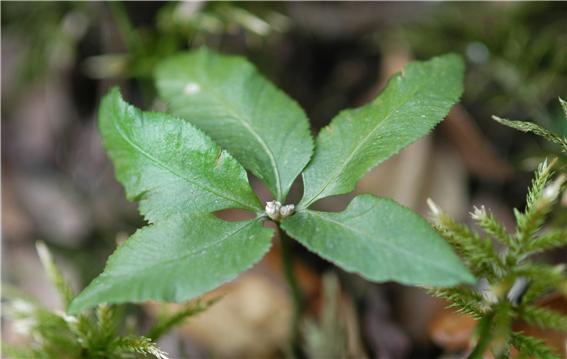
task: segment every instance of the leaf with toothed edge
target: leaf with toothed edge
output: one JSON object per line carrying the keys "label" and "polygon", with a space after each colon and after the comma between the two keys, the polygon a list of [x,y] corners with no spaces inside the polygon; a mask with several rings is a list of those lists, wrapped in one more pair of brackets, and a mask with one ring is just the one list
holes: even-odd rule
{"label": "leaf with toothed edge", "polygon": [[103,99],[99,113],[99,125],[105,147],[114,165],[117,178],[124,185],[128,199],[140,201],[140,212],[152,223],[179,212],[190,213],[208,212],[230,208],[241,208],[257,212],[262,210],[256,196],[249,185],[245,170],[232,156],[218,146],[206,135],[187,122],[163,113],[143,112],[123,100],[118,89],[114,89]]}
{"label": "leaf with toothed edge", "polygon": [[[109,259],[105,270],[70,304],[69,311],[75,313],[101,303],[137,302],[147,300],[184,301],[202,294],[235,277],[261,259],[271,245],[272,230],[263,227],[262,222],[268,216],[280,224],[281,228],[308,248],[343,268],[375,281],[395,280],[407,284],[432,285],[451,285],[474,280],[451,249],[423,219],[395,202],[366,195],[356,197],[344,212],[332,213],[311,211],[306,208],[320,198],[349,191],[366,171],[425,134],[443,118],[462,92],[462,62],[457,56],[451,55],[408,65],[402,74],[394,77],[380,96],[370,104],[359,109],[343,111],[317,138],[317,150],[310,162],[313,145],[305,115],[298,105],[261,76],[253,66],[242,58],[220,55],[205,49],[168,58],[156,68],[157,85],[161,96],[169,102],[171,111],[182,119],[161,113],[143,112],[125,102],[116,88],[103,99],[100,111],[100,128],[104,144],[129,199],[140,201],[140,211],[150,223],[121,245]],[[263,180],[275,196],[269,211],[263,209],[249,184],[244,167]],[[227,223],[210,213],[227,208],[240,208],[256,212],[257,219]],[[293,181],[307,164],[303,173],[304,196],[297,208],[282,205]]]}
{"label": "leaf with toothed edge", "polygon": [[218,54],[210,50],[203,48],[196,51],[175,55],[165,60],[157,66],[156,81],[160,96],[168,102],[170,112],[187,120],[203,130],[238,160],[241,164],[264,182],[278,201],[283,202],[293,182],[308,162],[312,154],[313,144],[306,115],[302,109],[290,98],[261,75],[252,64],[243,58]]}
{"label": "leaf with toothed edge", "polygon": [[104,272],[91,283],[70,305],[69,312],[76,313],[101,303],[137,302],[151,300],[175,301],[179,302],[191,299],[217,287],[221,284],[233,279],[241,272],[249,268],[263,257],[270,247],[273,230],[263,227],[261,220],[257,219],[239,222],[222,221],[211,214],[185,215],[180,214],[141,229],[119,247],[109,259]]}
{"label": "leaf with toothed edge", "polygon": [[100,128],[105,146],[114,164],[118,179],[124,185],[128,198],[140,200],[140,211],[152,225],[139,230],[111,256],[103,273],[98,277],[70,304],[69,311],[74,312],[102,303],[115,303],[148,300],[185,300],[211,289],[232,278],[261,258],[269,248],[272,231],[262,227],[261,218],[243,222],[225,222],[208,213],[225,208],[242,208],[258,212],[262,210],[257,198],[250,187],[243,167],[202,132],[185,121],[166,114],[143,112],[123,101],[118,90],[114,89],[103,99],[99,114]]}
{"label": "leaf with toothed edge", "polygon": [[348,271],[360,273],[365,278],[375,281],[386,281],[393,280],[404,284],[421,285],[449,286],[465,282],[474,282],[474,277],[470,274],[450,247],[425,220],[410,210],[389,199],[379,198],[372,195],[359,195],[352,200],[347,209],[339,213],[333,213],[308,210],[303,210],[282,221],[281,226],[291,236],[315,253]]}
{"label": "leaf with toothed edge", "polygon": [[328,126],[322,129],[317,138],[315,154],[303,173],[304,196],[298,208],[306,208],[319,199],[329,196],[346,193],[353,190],[358,180],[369,170],[426,134],[445,117],[462,92],[463,70],[462,60],[456,55],[445,55],[423,63],[417,62],[408,64],[402,72],[391,78],[383,92],[369,104],[360,108],[342,111]]}

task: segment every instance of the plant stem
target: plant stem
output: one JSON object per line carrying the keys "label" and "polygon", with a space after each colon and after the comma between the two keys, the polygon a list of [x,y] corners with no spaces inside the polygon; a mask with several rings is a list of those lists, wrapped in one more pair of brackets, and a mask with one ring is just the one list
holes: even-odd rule
{"label": "plant stem", "polygon": [[291,338],[290,342],[293,353],[297,357],[300,352],[299,341],[299,328],[300,320],[303,309],[303,296],[296,277],[293,266],[292,242],[291,238],[286,235],[284,231],[280,230],[281,256],[284,273],[289,286],[293,303],[293,316],[291,326]]}
{"label": "plant stem", "polygon": [[482,359],[485,351],[490,343],[491,339],[491,331],[495,313],[493,312],[487,316],[483,318],[479,324],[479,337],[475,347],[471,353],[469,354],[468,359]]}

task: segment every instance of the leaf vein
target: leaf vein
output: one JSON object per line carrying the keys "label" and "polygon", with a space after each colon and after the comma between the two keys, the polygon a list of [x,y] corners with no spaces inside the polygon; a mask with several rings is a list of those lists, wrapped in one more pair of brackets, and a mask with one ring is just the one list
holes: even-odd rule
{"label": "leaf vein", "polygon": [[371,241],[376,241],[387,247],[392,249],[393,252],[397,252],[410,257],[415,258],[420,261],[432,265],[432,266],[447,272],[452,272],[447,268],[439,265],[438,262],[428,260],[427,258],[416,256],[414,252],[408,251],[404,249],[394,245],[387,241],[383,240],[378,237],[372,237],[369,233],[362,231],[358,230],[343,223],[339,221],[334,220],[316,211],[307,211],[310,213],[315,215],[319,217],[324,221],[330,222],[340,226],[354,233],[362,236]]}
{"label": "leaf vein", "polygon": [[[144,267],[137,270],[135,274],[139,274],[141,272],[153,270],[156,267],[167,265],[173,262],[183,260],[194,255],[202,253],[208,250],[213,247],[217,246],[221,244],[229,238],[235,235],[247,227],[257,222],[252,220],[239,227],[235,230],[227,234],[222,238],[212,242],[206,244],[205,246],[192,250],[181,255],[157,262],[149,266]],[[116,274],[112,273],[112,277],[131,277],[132,273],[130,272],[120,274]]]}
{"label": "leaf vein", "polygon": [[[257,209],[234,198],[232,198],[216,191],[208,186],[198,182],[194,179],[192,179],[179,173],[156,158],[146,151],[132,140],[125,132],[123,128],[119,125],[119,121],[113,121],[114,126],[119,135],[133,148],[147,158],[162,168],[168,171],[174,175],[190,183],[215,195],[230,201],[240,204],[243,208],[248,209],[255,211]],[[142,120],[144,117],[142,113]]]}

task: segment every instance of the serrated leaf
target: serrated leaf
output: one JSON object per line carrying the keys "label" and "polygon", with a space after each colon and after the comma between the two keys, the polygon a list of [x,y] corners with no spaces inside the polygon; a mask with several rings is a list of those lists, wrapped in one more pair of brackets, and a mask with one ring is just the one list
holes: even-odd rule
{"label": "serrated leaf", "polygon": [[244,168],[227,152],[223,150],[202,132],[184,120],[162,113],[143,112],[125,102],[117,89],[113,89],[102,101],[99,115],[100,129],[105,147],[114,164],[117,178],[124,186],[129,200],[140,200],[140,212],[151,222],[182,212],[186,214],[212,211],[229,208],[241,208],[256,211],[262,210],[258,200],[249,185]]}
{"label": "serrated leaf", "polygon": [[304,210],[282,221],[281,226],[291,236],[314,252],[336,264],[347,271],[356,272],[371,280],[378,281],[394,280],[405,284],[445,286],[466,282],[472,282],[474,279],[447,244],[426,221],[410,210],[388,199],[378,198],[371,195],[361,195],[354,198],[345,211],[338,213],[333,213]]}
{"label": "serrated leaf", "polygon": [[203,130],[220,145],[227,150],[246,168],[266,183],[278,201],[283,201],[292,183],[305,166],[311,157],[313,145],[306,116],[303,111],[294,101],[259,74],[255,67],[243,58],[232,56],[222,56],[204,48],[197,51],[176,55],[159,64],[156,72],[157,86],[161,97],[168,102],[172,113],[182,117]]}
{"label": "serrated leaf", "polygon": [[229,222],[221,220],[210,214],[188,215],[180,214],[139,230],[114,252],[108,261],[104,272],[91,283],[70,305],[69,312],[75,313],[98,304],[107,303],[138,302],[147,300],[184,301],[202,294],[235,277],[241,272],[250,267],[266,253],[271,244],[272,230],[264,227],[259,219],[239,222]]}
{"label": "serrated leaf", "polygon": [[411,63],[389,81],[384,91],[371,103],[360,108],[342,111],[333,120],[330,125],[322,129],[317,138],[315,155],[303,173],[304,195],[299,207],[305,208],[320,198],[352,191],[362,175],[375,166],[426,134],[445,117],[462,92],[463,72],[463,63],[457,55],[446,55],[421,63]]}

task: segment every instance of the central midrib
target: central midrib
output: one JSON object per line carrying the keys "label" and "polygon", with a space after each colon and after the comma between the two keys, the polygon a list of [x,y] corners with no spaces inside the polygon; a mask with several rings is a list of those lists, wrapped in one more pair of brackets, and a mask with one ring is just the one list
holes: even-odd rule
{"label": "central midrib", "polygon": [[[231,104],[229,100],[224,96],[213,88],[202,84],[207,82],[205,81],[199,81],[200,85],[208,91],[214,94],[213,98],[217,100],[225,110],[243,126],[253,137],[259,144],[267,155],[270,162],[275,181],[276,189],[276,196],[278,200],[282,200],[283,195],[281,185],[280,172],[273,153],[264,140],[254,129],[249,122],[245,120]],[[261,176],[261,173],[256,174]],[[179,96],[185,96],[184,94]],[[175,83],[179,81],[174,81]]]}
{"label": "central midrib", "polygon": [[118,121],[113,121],[115,128],[121,137],[131,146],[140,153],[142,154],[156,164],[176,176],[185,180],[202,189],[227,200],[237,203],[243,206],[244,209],[249,209],[255,211],[258,209],[242,202],[238,199],[232,198],[216,191],[213,189],[207,186],[181,174],[171,168],[147,152],[134,142],[129,137],[119,125]]}
{"label": "central midrib", "polygon": [[387,241],[383,240],[378,237],[373,237],[369,234],[363,231],[358,230],[343,223],[332,219],[327,216],[316,211],[306,211],[310,214],[316,215],[324,221],[330,222],[340,226],[356,234],[358,234],[366,238],[371,240],[375,240],[385,246],[391,248],[395,251],[407,255],[420,261],[431,265],[445,272],[451,273],[451,271],[435,262],[427,260],[422,257],[416,256],[415,253],[406,250],[402,248],[398,247]]}
{"label": "central midrib", "polygon": [[221,102],[231,115],[237,119],[252,135],[261,146],[267,154],[271,164],[276,183],[276,196],[278,200],[283,200],[282,196],[282,192],[280,174],[275,158],[270,148],[269,148],[264,140],[245,119],[241,117],[235,109],[231,105],[229,100],[225,98],[222,94],[208,87],[205,88],[218,96],[221,100]]}
{"label": "central midrib", "polygon": [[[211,248],[217,246],[221,244],[228,239],[252,224],[256,223],[256,220],[251,220],[235,230],[227,234],[223,237],[215,241],[209,243],[202,247],[195,250],[192,250],[181,255],[158,262],[137,271],[136,274],[153,270],[156,267],[170,264],[170,263],[183,260],[187,258],[206,251]],[[130,277],[132,276],[129,272],[124,274],[118,274],[112,277]]]}
{"label": "central midrib", "polygon": [[[406,101],[402,103],[394,109],[377,124],[376,127],[365,136],[362,141],[357,144],[354,149],[345,160],[329,178],[322,187],[320,191],[315,195],[310,198],[303,207],[306,208],[317,199],[320,194],[323,193],[333,180],[337,178],[347,165],[352,159],[362,146],[365,145],[369,138],[389,120],[391,116],[404,106],[410,101],[411,101],[414,95],[424,86],[420,84],[411,94]],[[350,117],[351,116],[350,112],[346,114]],[[368,104],[372,106],[372,103]]]}

